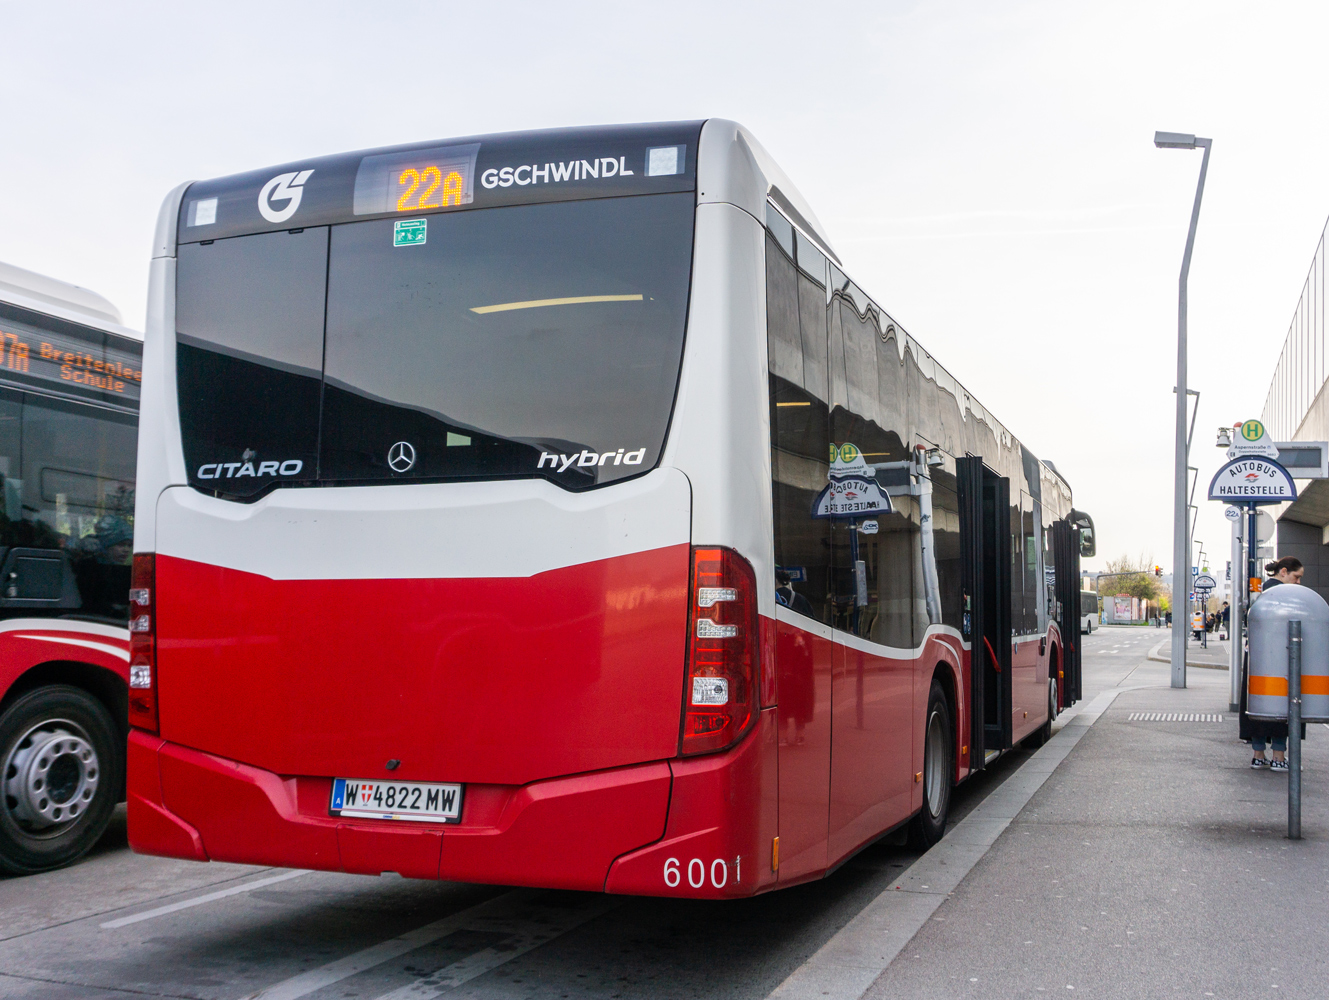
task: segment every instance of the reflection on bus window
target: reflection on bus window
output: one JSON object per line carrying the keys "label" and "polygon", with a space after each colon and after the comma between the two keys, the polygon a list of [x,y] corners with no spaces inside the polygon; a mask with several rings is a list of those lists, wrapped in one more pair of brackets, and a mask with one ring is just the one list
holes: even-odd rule
{"label": "reflection on bus window", "polygon": [[7,577],[0,589],[0,601],[27,614],[70,614],[124,621],[128,614],[127,599],[132,558],[136,433],[133,415],[9,390],[0,391],[0,484],[4,503],[0,516],[0,566],[7,566],[22,548],[60,552],[59,572],[71,578],[69,586],[52,579],[43,586],[30,583],[19,574]]}
{"label": "reflection on bus window", "polygon": [[[772,486],[775,562],[786,583],[777,583],[777,598],[782,588],[788,592],[781,604],[818,621],[830,623],[832,600],[830,521],[812,517],[813,502],[828,482],[829,414],[826,399],[826,313],[823,287],[800,274],[778,241],[766,238],[766,265],[770,418],[772,449]],[[812,253],[816,248],[804,251],[805,264]]]}

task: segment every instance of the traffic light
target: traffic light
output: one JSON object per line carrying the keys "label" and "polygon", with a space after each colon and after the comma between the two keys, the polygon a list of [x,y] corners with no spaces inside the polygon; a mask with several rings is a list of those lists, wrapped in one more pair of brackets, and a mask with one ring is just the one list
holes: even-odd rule
{"label": "traffic light", "polygon": [[1162,573],[1162,569],[1160,565],[1156,565],[1154,568],[1154,575],[1157,577],[1161,577]]}

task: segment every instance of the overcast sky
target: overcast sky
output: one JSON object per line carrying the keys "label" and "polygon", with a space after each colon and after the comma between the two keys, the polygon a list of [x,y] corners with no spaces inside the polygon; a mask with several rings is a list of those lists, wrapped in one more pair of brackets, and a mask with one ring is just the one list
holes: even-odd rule
{"label": "overcast sky", "polygon": [[[46,4],[0,0],[0,259],[89,287],[111,298],[131,326],[142,328],[151,230],[162,198],[175,184],[325,153],[472,133],[615,122],[728,117],[750,126],[818,212],[849,272],[1040,457],[1054,460],[1100,528],[1100,558],[1139,554],[1170,567],[1177,276],[1201,153],[1153,148],[1155,129],[1194,132],[1215,140],[1191,279],[1191,386],[1202,391],[1194,454],[1204,486],[1220,462],[1214,428],[1258,414],[1329,205],[1329,130],[1325,130],[1325,5],[1149,2],[727,3],[406,3]],[[1203,503],[1198,535],[1223,569],[1229,533],[1218,504]]]}

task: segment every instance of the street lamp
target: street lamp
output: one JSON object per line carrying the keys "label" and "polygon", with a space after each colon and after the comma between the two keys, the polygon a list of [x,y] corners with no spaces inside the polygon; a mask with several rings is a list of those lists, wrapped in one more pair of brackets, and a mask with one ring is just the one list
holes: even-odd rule
{"label": "street lamp", "polygon": [[[1187,510],[1187,452],[1188,448],[1187,417],[1187,283],[1212,140],[1192,135],[1159,131],[1154,136],[1155,145],[1160,148],[1194,149],[1198,147],[1204,150],[1179,280],[1179,296],[1174,470],[1174,573],[1172,591],[1174,618],[1184,624],[1189,609],[1188,592],[1190,558]],[[1171,638],[1171,687],[1186,688],[1185,628],[1174,628]]]}

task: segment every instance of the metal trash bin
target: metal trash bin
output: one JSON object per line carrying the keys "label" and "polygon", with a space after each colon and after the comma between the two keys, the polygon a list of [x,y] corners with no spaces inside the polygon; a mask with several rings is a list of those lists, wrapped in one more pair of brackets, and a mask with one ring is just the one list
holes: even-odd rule
{"label": "metal trash bin", "polygon": [[1288,621],[1302,621],[1302,649],[1301,682],[1303,722],[1329,722],[1329,604],[1309,587],[1288,584],[1266,590],[1253,602],[1249,614],[1249,662],[1247,692],[1247,715],[1257,719],[1286,720],[1288,715]]}

